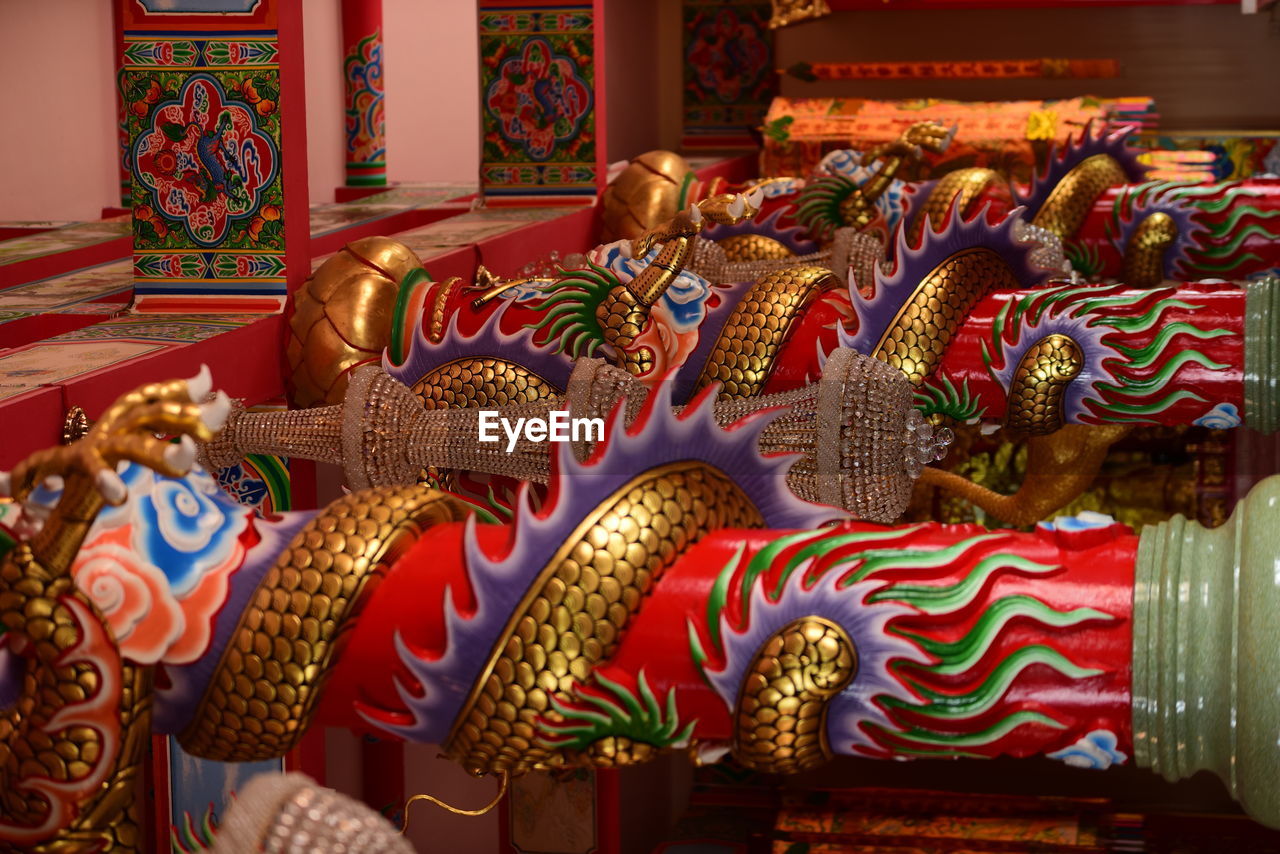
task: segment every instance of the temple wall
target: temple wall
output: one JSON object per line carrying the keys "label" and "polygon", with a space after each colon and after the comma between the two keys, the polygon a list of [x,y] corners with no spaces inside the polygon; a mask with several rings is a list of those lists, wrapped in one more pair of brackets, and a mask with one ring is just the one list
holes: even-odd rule
{"label": "temple wall", "polygon": [[105,0],[65,0],[31,4],[6,0],[0,8],[0,68],[4,80],[0,96],[0,220],[61,220],[98,219],[104,206],[119,205],[119,180],[117,167],[116,104],[113,75],[113,27],[110,3]]}
{"label": "temple wall", "polygon": [[[478,43],[476,33],[476,5],[474,0],[453,0],[425,5],[418,0],[383,0],[387,117],[388,181],[394,183],[474,182],[479,168]],[[344,183],[340,0],[305,0],[304,38],[306,43],[309,174],[310,197],[313,202],[332,202],[334,188]]]}

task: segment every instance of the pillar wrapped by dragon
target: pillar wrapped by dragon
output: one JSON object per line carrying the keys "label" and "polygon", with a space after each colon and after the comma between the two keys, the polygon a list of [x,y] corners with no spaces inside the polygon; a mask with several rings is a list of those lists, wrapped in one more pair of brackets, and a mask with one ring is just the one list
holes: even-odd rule
{"label": "pillar wrapped by dragon", "polygon": [[[139,745],[150,731],[174,733],[193,755],[231,762],[280,756],[312,726],[328,725],[436,744],[471,773],[513,776],[532,769],[627,766],[673,750],[707,763],[729,754],[749,767],[781,774],[808,769],[840,754],[882,758],[1040,756],[1098,770],[1131,762],[1177,780],[1204,768],[1216,772],[1254,818],[1280,825],[1274,778],[1280,771],[1272,698],[1280,679],[1267,628],[1280,605],[1274,513],[1280,481],[1266,480],[1216,531],[1179,519],[1135,533],[1105,521],[1064,519],[1029,532],[931,524],[886,527],[851,520],[840,509],[801,500],[786,485],[794,456],[761,455],[757,443],[784,406],[721,427],[708,394],[674,412],[670,384],[658,385],[629,424],[618,409],[593,456],[581,461],[568,444],[557,446],[548,498],[538,509],[527,490],[507,523],[484,522],[467,503],[427,485],[385,486],[355,491],[320,509],[258,518],[226,497],[192,459],[228,412],[199,379],[151,386],[123,399],[74,444],[37,453],[7,476],[0,610],[6,628],[0,676],[6,707],[0,840],[17,849],[137,850],[129,804],[138,784]],[[156,430],[189,437],[175,445],[154,438]]]}
{"label": "pillar wrapped by dragon", "polygon": [[699,182],[682,158],[665,151],[643,154],[609,187],[604,196],[604,240],[635,236],[706,193],[758,187],[767,194],[760,213],[750,224],[710,230],[703,236],[720,244],[727,262],[766,261],[812,256],[828,249],[843,228],[889,236],[901,224],[911,244],[919,239],[927,221],[939,227],[953,206],[967,216],[985,208],[1000,216],[1019,206],[1028,222],[1058,237],[1074,270],[1089,281],[1117,280],[1138,287],[1154,286],[1167,279],[1190,281],[1202,278],[1243,279],[1273,275],[1280,267],[1280,250],[1274,237],[1280,209],[1280,179],[1262,177],[1214,184],[1152,181],[1126,142],[1132,130],[1097,132],[1089,128],[1060,151],[1054,151],[1029,187],[1017,186],[992,169],[974,167],[956,170],[930,182],[907,182],[895,177],[903,162],[921,150],[942,151],[951,140],[946,130],[935,124],[925,122],[908,129],[897,142],[869,152],[837,151],[828,155],[809,178],[761,178],[738,189]]}
{"label": "pillar wrapped by dragon", "polygon": [[[887,254],[878,239],[844,226],[845,244],[816,254],[715,264],[712,269],[739,277],[720,280],[701,261],[719,245],[706,236],[777,224],[768,183],[745,194],[719,194],[687,207],[638,236],[601,245],[555,277],[432,281],[406,248],[380,237],[358,241],[323,266],[296,296],[288,351],[297,403],[340,405],[353,369],[377,359],[430,410],[533,405],[566,398],[577,360],[603,357],[649,388],[668,382],[677,405],[718,382],[722,399],[747,400],[794,392],[820,380],[830,355],[841,345],[897,368],[910,384],[918,411],[936,427],[984,422],[1028,439],[1034,467],[1017,496],[1001,496],[940,471],[924,471],[926,480],[956,491],[1009,524],[1030,524],[1064,505],[1086,488],[1109,446],[1136,424],[1276,429],[1274,276],[1243,285],[1221,282],[1089,284],[1067,274],[1060,237],[1017,212],[949,203],[939,218],[898,219]],[[544,479],[536,468],[452,469],[449,484],[482,496],[493,488],[504,502],[515,494],[516,478]],[[1127,160],[1119,138],[1090,136],[1076,155],[1084,163],[1111,163],[1101,174],[1119,174]],[[841,505],[872,521],[891,521],[902,510],[901,498],[856,507],[854,479],[844,480]],[[925,125],[918,145],[945,145],[945,133]],[[1072,182],[1068,168],[1055,186],[1103,187],[1100,180]],[[306,447],[276,443],[273,452],[309,456]],[[401,472],[445,465],[444,453]],[[1055,189],[1039,210],[1063,210]],[[239,453],[265,452],[267,448],[241,442]],[[871,260],[852,257],[871,248]]]}

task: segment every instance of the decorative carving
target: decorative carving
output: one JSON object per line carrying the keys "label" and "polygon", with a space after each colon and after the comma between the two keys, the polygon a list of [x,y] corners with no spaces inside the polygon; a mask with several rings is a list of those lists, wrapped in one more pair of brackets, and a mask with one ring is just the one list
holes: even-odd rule
{"label": "decorative carving", "polygon": [[855,677],[858,656],[845,630],[822,617],[809,617],[795,621],[769,639],[757,655],[743,684],[736,712],[738,721],[734,741],[734,757],[749,768],[768,773],[794,773],[822,765],[832,756],[827,741],[826,700],[844,688]]}
{"label": "decorative carving", "polygon": [[[124,460],[136,461],[174,478],[184,476],[196,454],[190,436],[209,441],[230,406],[224,395],[201,406],[209,391],[208,372],[192,380],[149,385],[122,397],[78,441],[29,456],[4,478],[4,485],[17,501],[27,501],[37,487],[56,477],[64,483],[55,505],[30,538],[11,547],[0,564],[0,614],[8,651],[21,659],[18,698],[0,716],[0,840],[30,850],[136,850],[141,838],[134,799],[150,727],[152,698],[151,669],[123,660],[109,624],[71,575],[72,564],[92,522],[105,505],[125,502],[128,490],[114,468]],[[156,431],[184,437],[174,446],[156,437]]]}
{"label": "decorative carving", "polygon": [[776,29],[788,26],[800,22],[820,18],[831,14],[831,8],[826,0],[772,0],[773,6],[773,15],[769,23],[770,29]]}
{"label": "decorative carving", "polygon": [[873,355],[900,369],[914,385],[919,385],[932,374],[956,331],[974,306],[990,291],[1015,288],[1018,282],[1006,261],[994,251],[980,247],[960,251],[949,257],[922,279],[874,348]]}
{"label": "decorative carving", "polygon": [[1006,426],[1015,432],[1035,435],[1051,433],[1061,428],[1065,420],[1063,401],[1066,385],[1078,377],[1083,365],[1081,349],[1070,337],[1060,334],[1053,334],[1044,337],[1027,349],[1014,373],[1008,396]]}
{"label": "decorative carving", "polygon": [[805,309],[824,292],[835,288],[840,284],[829,270],[819,267],[794,267],[766,275],[750,288],[731,313],[704,366],[695,386],[700,389],[715,383],[721,383],[721,394],[730,398],[751,397],[761,393],[771,373],[780,349],[786,341],[793,325]]}
{"label": "decorative carving", "polygon": [[1123,281],[1133,287],[1154,287],[1165,281],[1165,255],[1179,237],[1177,224],[1168,213],[1157,211],[1146,215],[1133,232],[1125,249],[1123,272]]}
{"label": "decorative carving", "polygon": [[705,533],[722,527],[743,528],[761,527],[763,519],[747,497],[724,475],[700,464],[687,462],[648,472],[625,484],[588,516],[539,574],[522,606],[516,610],[490,661],[458,718],[444,748],[473,775],[502,770],[520,774],[532,767],[552,767],[566,760],[536,743],[537,719],[544,715],[557,720],[550,703],[556,696],[572,697],[575,684],[585,682],[598,662],[612,655],[630,619],[662,572]]}
{"label": "decorative carving", "polygon": [[398,558],[404,547],[425,529],[444,521],[459,521],[467,517],[467,505],[442,493],[411,487],[385,487],[346,494],[313,518],[294,538],[259,585],[233,633],[193,719],[179,740],[191,755],[224,761],[251,761],[284,756],[305,731],[347,620],[357,611],[364,588]]}
{"label": "decorative carving", "polygon": [[285,350],[290,372],[285,379],[292,404],[303,407],[341,401],[351,369],[381,358],[383,350],[391,343],[397,298],[409,274],[421,267],[419,259],[406,246],[382,236],[357,239],[324,262],[292,297],[293,311],[289,318],[289,336]]}
{"label": "decorative carving", "polygon": [[1110,187],[1125,183],[1127,177],[1120,163],[1109,154],[1094,154],[1076,165],[1059,181],[1032,220],[1033,224],[1048,230],[1065,240],[1073,236],[1079,229],[1098,198]]}

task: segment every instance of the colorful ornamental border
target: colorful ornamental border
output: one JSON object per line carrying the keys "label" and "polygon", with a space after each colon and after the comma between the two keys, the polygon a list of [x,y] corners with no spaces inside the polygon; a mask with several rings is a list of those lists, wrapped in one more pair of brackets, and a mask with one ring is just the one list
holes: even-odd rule
{"label": "colorful ornamental border", "polygon": [[285,266],[283,252],[208,252],[171,250],[160,252],[139,252],[134,257],[134,276],[139,279],[158,280],[174,280],[182,282],[240,280],[276,281],[285,278]]}
{"label": "colorful ornamental border", "polygon": [[197,38],[189,34],[159,34],[142,31],[125,31],[124,36],[123,68],[203,68],[276,67],[280,58],[277,34],[273,31],[226,33],[203,33]]}

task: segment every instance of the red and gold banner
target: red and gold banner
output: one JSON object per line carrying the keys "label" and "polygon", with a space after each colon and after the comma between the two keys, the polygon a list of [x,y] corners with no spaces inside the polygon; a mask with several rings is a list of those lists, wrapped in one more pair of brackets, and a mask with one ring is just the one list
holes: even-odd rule
{"label": "red and gold banner", "polygon": [[947,79],[1024,78],[1118,78],[1120,71],[1119,61],[1112,59],[1080,59],[1043,58],[1037,59],[958,61],[858,62],[797,63],[783,72],[805,81],[828,80]]}

